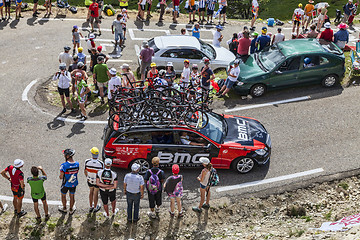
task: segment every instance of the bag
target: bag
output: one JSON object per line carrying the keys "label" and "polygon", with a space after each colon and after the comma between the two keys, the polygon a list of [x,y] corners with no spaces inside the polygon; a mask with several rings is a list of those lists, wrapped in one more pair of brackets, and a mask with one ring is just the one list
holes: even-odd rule
{"label": "bag", "polygon": [[113,16],[115,14],[115,10],[112,5],[109,4],[104,6],[104,10],[103,10],[105,14],[109,16]]}
{"label": "bag", "polygon": [[72,5],[69,9],[71,12],[75,14],[76,12],[77,14],[77,8],[73,6]]}
{"label": "bag", "polygon": [[219,87],[221,89],[225,82],[225,80],[224,79],[220,79],[220,81],[219,79],[217,83]]}
{"label": "bag", "polygon": [[215,168],[212,168],[211,172],[209,177],[208,186],[216,186],[219,182],[219,180],[220,182],[219,177]]}
{"label": "bag", "polygon": [[155,194],[160,190],[161,186],[160,180],[158,176],[158,175],[161,171],[162,170],[157,170],[159,171],[155,174],[150,170],[148,171],[152,174],[147,182],[147,188],[149,193],[154,195]]}
{"label": "bag", "polygon": [[58,0],[57,3],[57,7],[61,8],[65,8],[65,3],[62,1]]}

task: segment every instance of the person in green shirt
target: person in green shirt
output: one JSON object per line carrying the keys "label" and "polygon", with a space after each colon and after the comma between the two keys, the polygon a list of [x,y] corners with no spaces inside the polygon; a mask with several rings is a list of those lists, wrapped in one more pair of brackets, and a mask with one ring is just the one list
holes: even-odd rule
{"label": "person in green shirt", "polygon": [[107,83],[109,80],[111,75],[110,75],[108,67],[104,62],[104,60],[105,60],[103,56],[99,56],[97,59],[98,65],[97,63],[94,67],[93,75],[93,79],[96,81],[100,91],[101,103],[102,104],[104,104],[104,88],[107,87]]}
{"label": "person in green shirt", "polygon": [[[46,199],[46,195],[43,184],[46,179],[47,181],[47,176],[45,172],[42,168],[41,166],[35,167],[37,166],[33,166],[32,168],[31,166],[31,172],[33,176],[28,178],[27,181],[29,183],[31,190],[31,194],[34,205],[34,209],[37,216],[36,219],[39,224],[41,221],[41,216],[39,210],[38,203],[38,201],[40,198],[43,204],[45,215],[45,221],[49,220],[50,216],[48,212],[48,205]],[[39,176],[39,171],[41,171],[42,175],[43,176]]]}
{"label": "person in green shirt", "polygon": [[77,97],[80,109],[81,109],[81,121],[85,121],[87,119],[87,115],[85,107],[85,102],[86,104],[88,94],[90,91],[90,90],[86,82],[82,79],[82,75],[78,73],[76,73],[75,78],[77,90]]}

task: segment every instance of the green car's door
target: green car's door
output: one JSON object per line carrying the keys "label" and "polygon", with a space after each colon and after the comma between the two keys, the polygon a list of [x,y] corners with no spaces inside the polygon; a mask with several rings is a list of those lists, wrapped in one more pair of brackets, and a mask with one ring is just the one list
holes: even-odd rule
{"label": "green car's door", "polygon": [[301,63],[301,56],[297,56],[288,59],[283,62],[276,70],[271,73],[268,84],[271,88],[275,88],[288,86],[297,84],[298,82],[298,75]]}
{"label": "green car's door", "polygon": [[[299,74],[298,80],[300,84],[303,83],[308,83],[312,82],[317,83],[321,81],[325,76],[329,74],[329,70],[330,64],[329,59],[321,55],[309,55],[307,56],[303,56],[302,63],[303,63],[300,69]],[[307,58],[311,59],[309,64],[305,64],[303,60]]]}

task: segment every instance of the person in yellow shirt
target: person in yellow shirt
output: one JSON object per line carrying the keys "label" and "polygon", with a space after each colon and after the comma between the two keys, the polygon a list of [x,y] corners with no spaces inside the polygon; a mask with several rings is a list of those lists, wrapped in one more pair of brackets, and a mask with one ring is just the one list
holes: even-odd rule
{"label": "person in yellow shirt", "polygon": [[[196,20],[195,19],[195,11],[196,13],[195,4],[195,0],[189,0],[189,9],[188,7],[189,15],[189,24],[193,24]],[[191,21],[191,17],[192,15],[192,19]]]}
{"label": "person in yellow shirt", "polygon": [[314,10],[314,4],[313,6],[314,1],[313,0],[309,0],[308,3],[309,4],[306,4],[304,9],[305,13],[305,31],[308,31],[308,27],[312,19],[313,14]]}
{"label": "person in yellow shirt", "polygon": [[128,7],[128,0],[119,0],[119,4],[121,9],[125,8],[126,10]]}

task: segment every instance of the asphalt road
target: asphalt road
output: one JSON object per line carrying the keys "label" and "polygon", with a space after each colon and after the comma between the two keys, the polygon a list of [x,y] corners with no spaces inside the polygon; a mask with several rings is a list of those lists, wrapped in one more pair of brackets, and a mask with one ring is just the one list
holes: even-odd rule
{"label": "asphalt road", "polygon": [[[1,50],[0,79],[2,87],[0,89],[0,135],[2,160],[0,164],[1,170],[18,158],[25,160],[24,172],[26,176],[30,176],[30,167],[34,165],[42,165],[49,177],[46,186],[48,200],[60,200],[60,181],[58,177],[60,164],[64,161],[62,150],[66,148],[74,148],[76,152],[75,159],[81,163],[80,182],[77,191],[77,207],[85,209],[88,205],[87,197],[88,188],[82,173],[84,160],[90,157],[90,150],[93,146],[102,147],[103,124],[63,122],[54,119],[61,110],[47,105],[39,100],[37,89],[58,69],[58,55],[66,44],[71,46],[71,30],[73,25],[83,26],[82,32],[86,34],[84,21],[80,19],[43,19],[25,18],[18,21],[0,24],[0,42]],[[232,185],[272,178],[319,168],[323,168],[323,173],[295,178],[290,180],[250,187],[228,192],[216,193],[217,197],[225,195],[239,195],[272,187],[279,188],[285,184],[300,182],[319,176],[357,169],[360,150],[357,146],[360,141],[359,129],[358,87],[325,89],[320,86],[312,86],[273,92],[259,99],[240,99],[219,101],[214,104],[215,112],[224,113],[226,109],[276,101],[297,97],[310,96],[310,100],[232,112],[232,114],[248,116],[260,120],[271,134],[273,147],[270,165],[259,168],[245,175],[240,175],[230,170],[219,170],[221,181],[220,186]],[[124,62],[129,63],[132,68],[137,69],[136,46],[140,46],[142,39],[165,34],[178,34],[185,25],[174,25],[167,23],[160,27],[152,23],[134,23],[131,18],[127,26],[133,34],[127,34],[126,47],[119,58],[112,58],[108,65],[119,69]],[[198,183],[196,179],[200,169],[183,170],[187,193],[185,199],[191,201],[198,198],[197,189]],[[110,31],[105,30],[110,28],[112,19],[107,17],[102,24],[103,29],[101,37],[97,37],[97,43],[104,44],[106,54],[117,53],[111,45],[112,36]],[[239,32],[245,24],[241,23],[227,26],[223,32],[226,40],[235,32]],[[11,196],[10,186],[7,181],[0,179],[0,195]],[[23,90],[34,80],[38,80],[27,95],[30,102],[34,107],[22,99]],[[211,28],[201,32],[201,38],[211,40],[212,36]],[[106,120],[107,114],[93,117],[88,120]],[[120,181],[128,170],[118,170]],[[291,29],[285,29],[286,38],[290,36]],[[30,199],[30,193],[28,188],[25,197]],[[118,196],[123,201],[123,194],[119,191]],[[27,204],[25,208],[30,209],[31,205]],[[78,119],[73,116],[69,116],[70,119]],[[171,171],[167,170],[165,174],[169,175]],[[83,40],[81,45],[86,46]]]}

